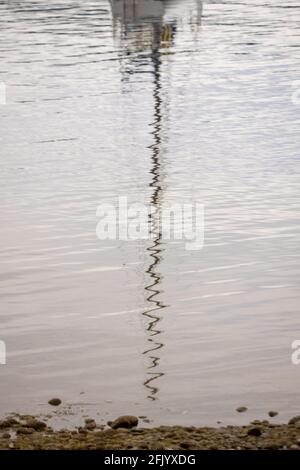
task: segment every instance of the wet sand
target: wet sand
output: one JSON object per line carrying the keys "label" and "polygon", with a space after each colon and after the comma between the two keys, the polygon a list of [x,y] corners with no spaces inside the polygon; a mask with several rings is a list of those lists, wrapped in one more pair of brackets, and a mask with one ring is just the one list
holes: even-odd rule
{"label": "wet sand", "polygon": [[162,426],[148,429],[137,426],[131,429],[120,428],[115,430],[108,426],[98,425],[94,419],[87,419],[83,426],[72,430],[66,429],[54,430],[38,417],[27,415],[18,415],[14,414],[0,421],[0,450],[7,450],[77,450],[130,450],[221,450],[253,450],[257,449],[266,450],[300,450],[300,417],[296,417],[287,424],[273,424],[268,421],[255,421],[245,426],[205,427]]}

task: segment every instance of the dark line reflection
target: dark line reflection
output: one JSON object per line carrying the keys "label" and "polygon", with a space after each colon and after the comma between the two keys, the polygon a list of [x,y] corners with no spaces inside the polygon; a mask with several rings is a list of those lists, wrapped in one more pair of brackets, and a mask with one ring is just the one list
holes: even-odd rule
{"label": "dark line reflection", "polygon": [[[161,143],[162,139],[161,135],[163,118],[161,90],[161,46],[163,41],[166,46],[173,35],[174,25],[163,25],[164,2],[160,0],[112,0],[112,8],[114,23],[114,28],[117,28],[117,19],[121,24],[122,56],[130,61],[129,67],[122,66],[123,75],[122,79],[125,83],[133,73],[139,73],[139,65],[150,61],[152,66],[150,72],[153,76],[153,121],[150,125],[153,138],[153,144],[149,146],[152,165],[150,172],[152,177],[149,185],[151,192],[149,203],[152,208],[148,221],[151,235],[150,245],[146,249],[151,261],[145,271],[147,279],[144,289],[149,307],[142,312],[145,323],[145,329],[147,336],[147,345],[143,353],[148,360],[146,379],[143,383],[147,391],[147,397],[152,400],[156,400],[159,389],[157,380],[165,374],[160,368],[160,356],[159,351],[163,348],[164,344],[160,338],[162,332],[159,326],[161,319],[161,310],[167,307],[161,299],[162,287],[161,289],[162,278],[158,268],[162,260],[162,236],[160,224],[162,199],[163,195]],[[136,55],[137,51],[143,54]]]}
{"label": "dark line reflection", "polygon": [[148,367],[147,378],[144,384],[149,393],[147,397],[155,401],[158,391],[157,380],[165,374],[159,370],[160,360],[159,351],[164,345],[160,338],[161,330],[159,326],[161,319],[160,311],[167,306],[160,299],[162,278],[158,268],[161,262],[163,249],[162,244],[161,219],[161,210],[163,195],[163,190],[161,168],[162,163],[161,158],[161,141],[162,119],[161,77],[160,70],[161,61],[160,52],[160,46],[162,34],[162,29],[161,24],[154,24],[154,37],[153,48],[151,56],[154,77],[153,86],[154,116],[154,122],[151,124],[154,143],[148,148],[151,150],[152,170],[151,168],[152,179],[149,185],[152,190],[150,201],[153,210],[149,217],[149,222],[151,233],[151,244],[147,249],[151,259],[151,262],[146,272],[151,282],[144,288],[147,294],[147,301],[152,305],[142,313],[146,320],[149,346],[143,353],[148,356],[150,363]]}
{"label": "dark line reflection", "polygon": [[[163,259],[163,247],[161,225],[161,216],[164,192],[163,173],[162,133],[167,121],[166,110],[168,106],[168,96],[166,86],[162,91],[161,67],[163,57],[169,54],[168,48],[172,45],[177,29],[176,20],[172,19],[166,21],[164,15],[167,7],[183,4],[177,0],[111,0],[114,34],[120,42],[120,63],[123,83],[127,83],[133,74],[140,73],[141,67],[150,61],[151,71],[142,73],[150,73],[153,77],[153,121],[150,125],[153,138],[153,143],[148,147],[151,153],[151,180],[149,184],[151,191],[149,202],[152,210],[148,220],[151,234],[150,243],[146,250],[150,258],[150,262],[145,272],[147,279],[144,289],[149,307],[141,313],[145,321],[145,329],[147,336],[147,345],[143,353],[149,361],[147,368],[146,379],[143,384],[147,391],[147,397],[152,400],[157,400],[159,389],[159,379],[166,374],[160,368],[161,351],[164,346],[160,324],[162,317],[162,310],[167,306],[162,299],[162,276],[159,270],[159,266]],[[195,0],[197,4],[197,15],[201,14],[202,4],[201,0]],[[199,24],[196,19],[195,24]]]}

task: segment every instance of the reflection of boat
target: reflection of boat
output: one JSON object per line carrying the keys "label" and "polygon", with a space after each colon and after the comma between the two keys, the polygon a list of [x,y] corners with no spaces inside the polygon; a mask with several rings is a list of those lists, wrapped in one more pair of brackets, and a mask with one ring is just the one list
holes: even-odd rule
{"label": "reflection of boat", "polygon": [[131,23],[136,24],[139,20],[143,21],[149,19],[154,20],[158,18],[163,16],[165,10],[164,3],[160,0],[149,0],[145,1],[131,0],[123,1],[125,0],[111,0],[112,10],[113,17],[118,19],[127,24]]}
{"label": "reflection of boat", "polygon": [[[170,75],[167,71],[168,60],[171,56],[168,49],[172,44],[177,28],[177,18],[171,14],[166,19],[166,11],[168,6],[173,9],[179,4],[178,0],[111,0],[115,40],[119,42],[121,73],[124,82],[141,70],[152,78],[153,118],[149,126],[153,144],[148,147],[151,161],[150,173],[151,177],[149,184],[150,192],[149,202],[153,210],[149,218],[149,225],[152,238],[145,250],[148,259],[145,271],[146,279],[144,289],[147,308],[142,312],[147,340],[147,344],[143,354],[147,359],[147,367],[146,376],[143,382],[149,399],[156,400],[158,396],[160,380],[165,374],[161,368],[161,352],[164,347],[163,336],[161,325],[163,310],[167,307],[163,300],[162,276],[160,270],[160,266],[163,260],[164,247],[160,223],[165,191],[164,170],[164,153],[163,146],[166,135],[163,129],[167,127],[169,102],[168,89],[168,79]],[[162,67],[164,59],[164,65],[165,79],[162,75]],[[195,0],[198,6],[203,3],[199,0]],[[149,65],[145,72],[145,64]]]}
{"label": "reflection of boat", "polygon": [[166,1],[162,0],[110,0],[113,19],[113,29],[116,40],[121,40],[124,46],[124,38],[126,41],[126,50],[129,52],[137,52],[162,46],[170,45],[172,39],[176,28],[176,21],[171,20],[165,21],[164,17],[166,10]]}
{"label": "reflection of boat", "polygon": [[147,307],[141,312],[146,333],[147,341],[143,354],[147,360],[147,366],[146,375],[143,381],[149,399],[156,400],[159,389],[158,384],[159,380],[164,374],[160,366],[160,351],[164,346],[161,336],[162,332],[160,327],[160,323],[162,319],[161,312],[166,307],[161,298],[162,290],[161,285],[162,279],[159,270],[163,252],[160,228],[159,224],[163,194],[161,140],[161,135],[163,116],[161,90],[161,50],[162,42],[172,36],[166,34],[166,27],[163,23],[164,8],[165,6],[163,0],[111,0],[114,25],[115,39],[120,42],[122,54],[120,58],[120,63],[127,62],[127,68],[122,67],[123,80],[137,71],[147,60],[150,66],[148,71],[151,75],[153,84],[153,120],[149,126],[153,141],[149,148],[151,162],[150,179],[149,186],[151,191],[149,203],[154,210],[149,217],[149,223],[152,239],[144,251],[148,258],[145,273],[146,278],[144,286],[145,298]]}
{"label": "reflection of boat", "polygon": [[[172,44],[177,28],[177,24],[185,19],[185,25],[194,31],[201,22],[202,9],[203,5],[202,0],[110,0],[113,20],[113,28],[115,38],[121,40],[126,38],[126,48],[128,52],[135,52],[149,49],[155,47],[168,47]],[[185,13],[188,5],[188,15]]]}
{"label": "reflection of boat", "polygon": [[[184,16],[184,14],[181,15],[182,11],[186,14],[186,0],[110,0],[112,14],[114,19],[118,19],[125,23],[130,24],[131,22],[135,24],[140,21],[162,19],[165,13],[168,14],[170,11],[171,15],[176,12],[176,16],[179,17]],[[193,22],[200,23],[203,5],[202,0],[194,0],[194,5],[190,4],[189,7],[194,7],[191,10],[191,14],[194,18]]]}

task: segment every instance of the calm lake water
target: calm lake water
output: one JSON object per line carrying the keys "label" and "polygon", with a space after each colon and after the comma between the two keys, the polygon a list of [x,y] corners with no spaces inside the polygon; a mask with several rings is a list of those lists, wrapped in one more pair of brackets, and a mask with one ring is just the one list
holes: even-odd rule
{"label": "calm lake water", "polygon": [[[0,366],[0,414],[10,411],[48,412],[47,400],[56,395],[72,406],[72,421],[86,413],[106,420],[121,414],[147,415],[152,423],[193,424],[237,423],[266,417],[270,409],[279,411],[278,421],[300,413],[300,367],[291,363],[291,343],[300,337],[300,186],[300,6],[298,0],[243,0],[239,1],[161,0],[34,0],[0,0],[0,48],[2,100],[0,107],[1,222],[0,243],[1,340],[7,343],[7,364]],[[116,204],[120,196],[160,208],[173,202],[202,203],[205,209],[205,243],[202,250],[188,251],[183,240],[163,240],[158,233],[154,240],[99,240],[96,235],[97,207],[104,203]],[[244,404],[250,411],[241,415],[234,410]],[[6,105],[3,98],[4,82],[6,86]]]}

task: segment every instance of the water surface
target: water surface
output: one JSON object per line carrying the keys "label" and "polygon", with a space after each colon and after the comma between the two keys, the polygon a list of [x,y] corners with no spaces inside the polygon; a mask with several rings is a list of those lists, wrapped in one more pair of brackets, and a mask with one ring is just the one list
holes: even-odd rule
{"label": "water surface", "polygon": [[[201,1],[197,0],[99,0],[90,1],[60,0],[0,0],[0,81],[6,83],[7,105],[0,105],[1,225],[0,239],[1,339],[7,343],[7,366],[0,366],[1,413],[14,410],[47,411],[47,399],[58,396],[80,413],[98,414],[103,419],[126,413],[146,415],[155,423],[214,424],[219,420],[229,424],[264,417],[271,408],[280,412],[280,421],[299,413],[300,367],[291,364],[291,342],[300,338],[299,170],[299,102],[293,98],[300,82],[300,9],[298,0]],[[205,245],[201,251],[188,251],[183,240],[164,240],[155,228],[156,215],[149,221],[154,227],[154,240],[101,241],[96,238],[97,205],[116,202],[121,195],[159,209],[171,202],[199,202],[205,206]],[[250,409],[241,417],[234,410],[244,404]]]}

